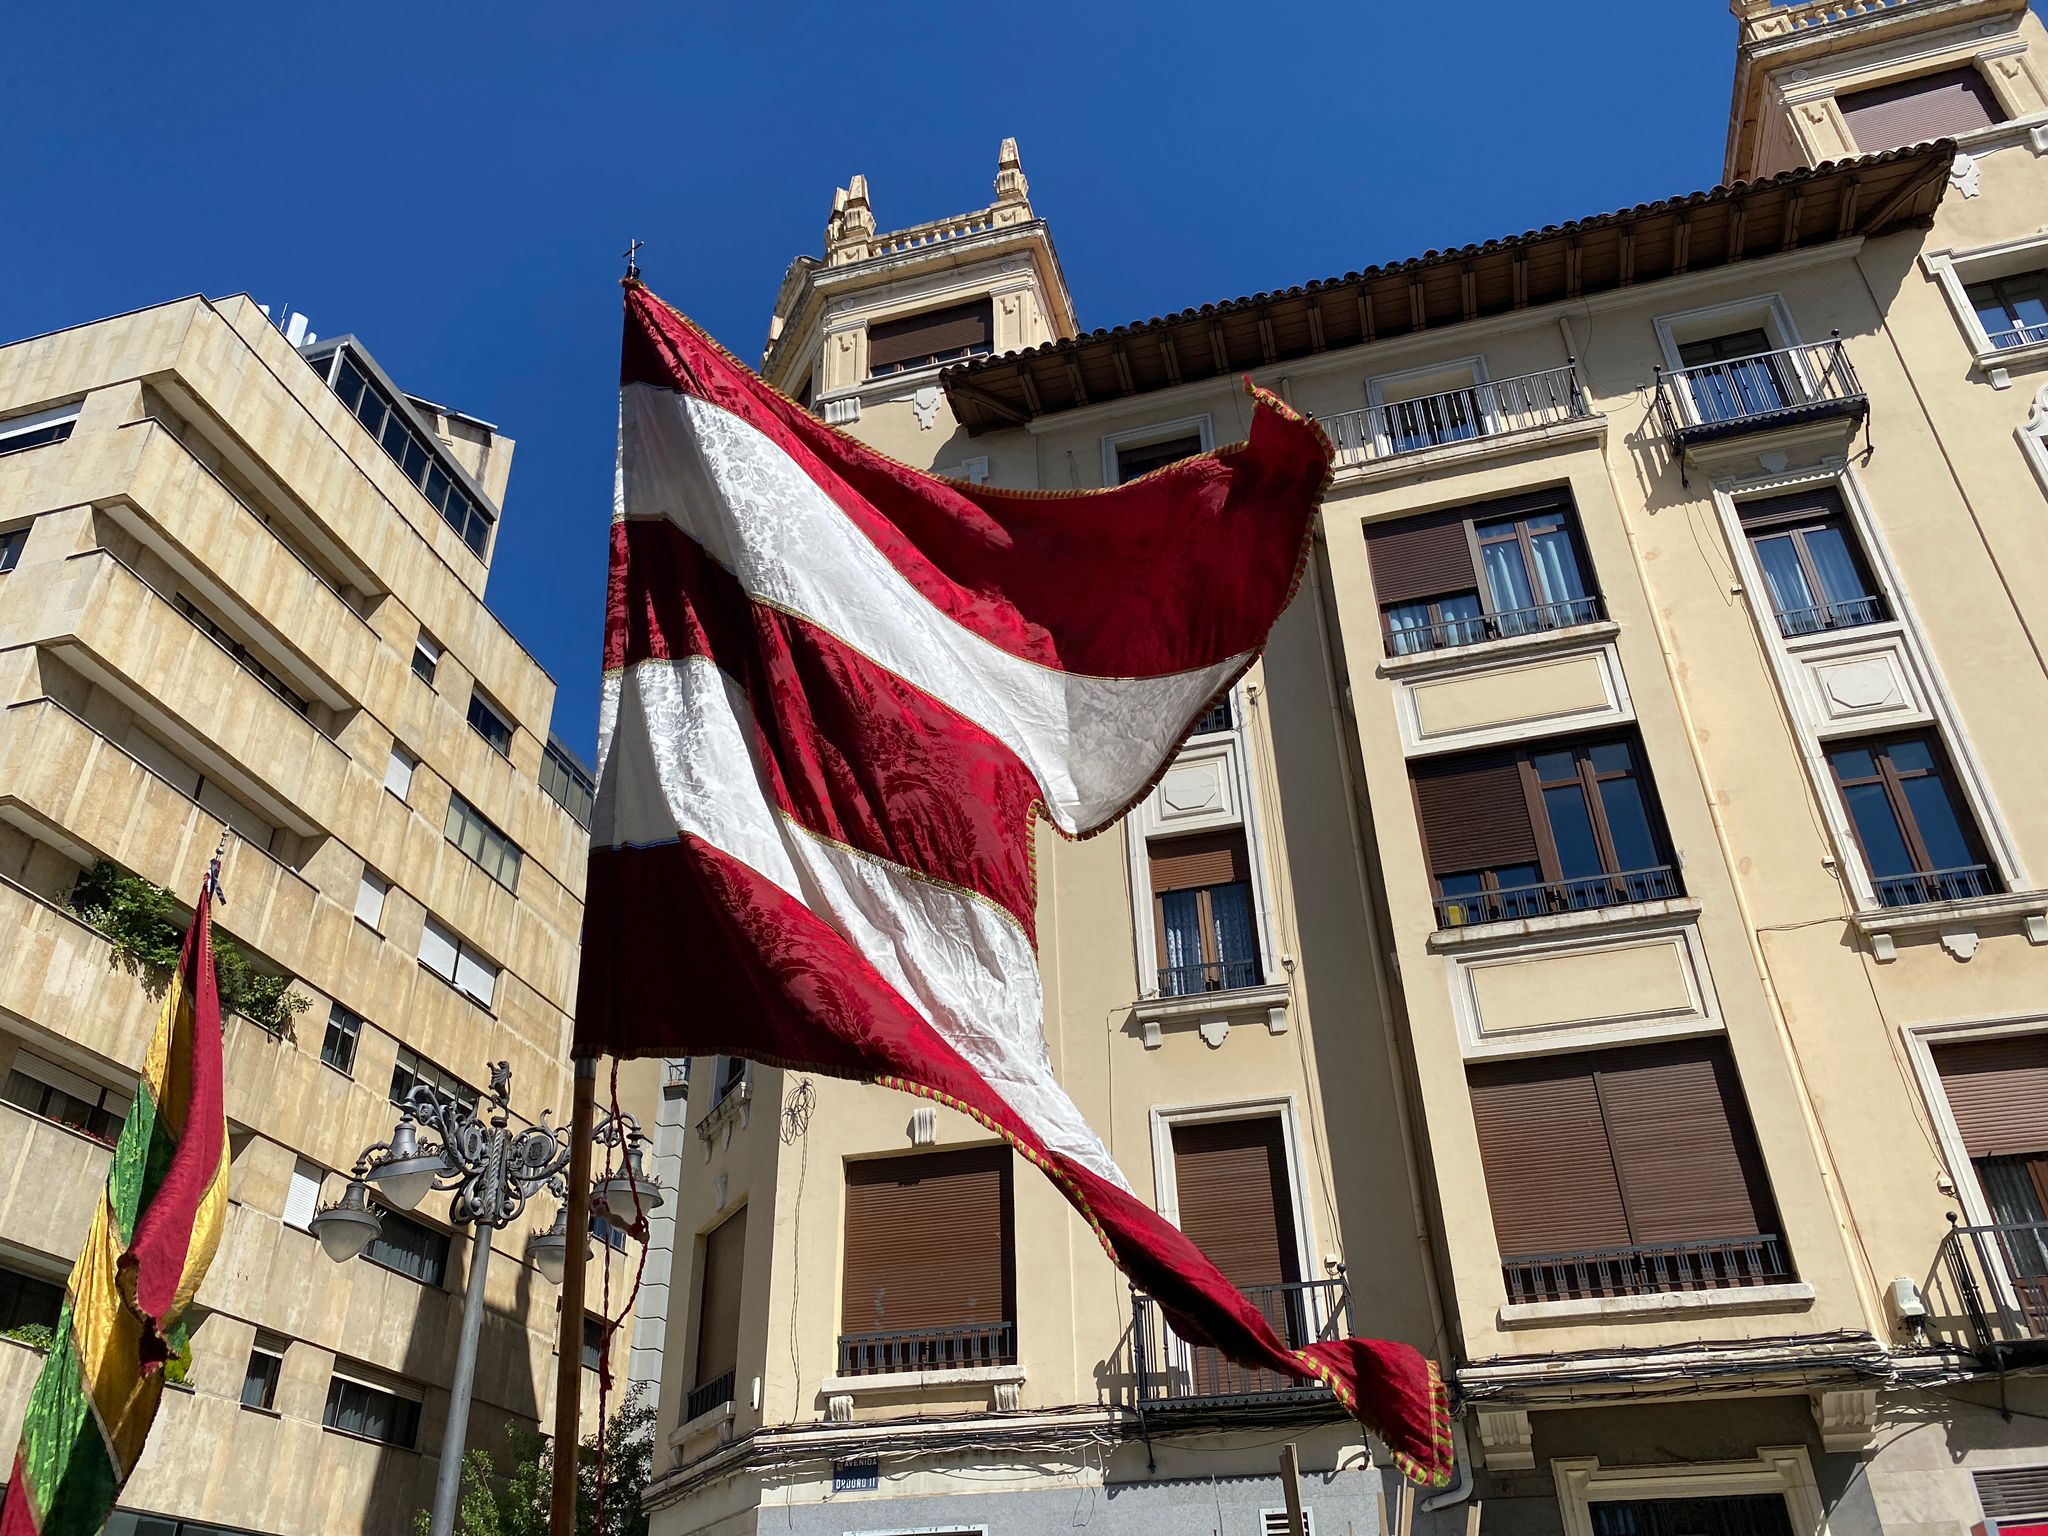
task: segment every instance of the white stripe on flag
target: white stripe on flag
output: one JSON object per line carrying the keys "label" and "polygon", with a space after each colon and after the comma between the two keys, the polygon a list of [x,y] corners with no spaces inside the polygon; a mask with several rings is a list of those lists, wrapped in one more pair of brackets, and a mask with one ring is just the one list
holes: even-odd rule
{"label": "white stripe on flag", "polygon": [[1044,1040],[1041,982],[1030,942],[1015,920],[993,902],[912,874],[900,866],[822,838],[777,811],[748,746],[754,735],[745,690],[704,657],[642,661],[605,680],[604,716],[618,761],[602,778],[592,837],[599,846],[648,846],[692,834],[741,862],[801,901],[845,938],[909,1007],[926,1019],[1023,1119],[1047,1146],[1123,1188],[1130,1186],[1053,1074]]}
{"label": "white stripe on flag", "polygon": [[1001,740],[1035,774],[1058,824],[1069,833],[1094,827],[1122,810],[1149,782],[1197,710],[1243,667],[1244,653],[1208,667],[1151,678],[1101,678],[1068,673],[1013,656],[952,620],[920,593],[848,518],[826,492],[769,437],[731,413],[700,399],[646,384],[622,388],[620,465],[614,517],[669,517],[738,578],[748,595],[812,622]]}

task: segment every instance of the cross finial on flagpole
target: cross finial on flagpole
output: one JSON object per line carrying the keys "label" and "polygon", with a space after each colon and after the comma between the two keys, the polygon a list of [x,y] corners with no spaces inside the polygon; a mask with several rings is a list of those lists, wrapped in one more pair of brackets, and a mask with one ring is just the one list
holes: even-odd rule
{"label": "cross finial on flagpole", "polygon": [[632,238],[626,251],[622,253],[626,264],[625,280],[630,281],[638,280],[640,272],[637,260],[637,252],[644,247],[644,243],[636,238]]}

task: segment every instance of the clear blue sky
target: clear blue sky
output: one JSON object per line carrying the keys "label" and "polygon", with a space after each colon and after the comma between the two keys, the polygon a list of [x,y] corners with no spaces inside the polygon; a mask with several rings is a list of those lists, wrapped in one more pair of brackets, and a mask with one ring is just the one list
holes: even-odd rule
{"label": "clear blue sky", "polygon": [[323,334],[357,333],[403,387],[496,422],[519,441],[488,600],[560,684],[555,728],[586,756],[594,745],[599,633],[613,450],[621,248],[637,234],[648,282],[748,360],[758,357],[777,283],[792,255],[818,249],[833,186],[866,172],[883,229],[985,204],[1000,138],[1018,137],[1037,209],[1048,217],[1085,326],[1104,326],[1710,186],[1720,169],[1736,25],[1721,0],[1426,4],[942,4],[414,4],[143,6],[120,0],[79,18],[60,7],[28,7],[11,18],[0,60],[0,140],[11,149],[0,241],[0,340],[198,292],[291,304]]}

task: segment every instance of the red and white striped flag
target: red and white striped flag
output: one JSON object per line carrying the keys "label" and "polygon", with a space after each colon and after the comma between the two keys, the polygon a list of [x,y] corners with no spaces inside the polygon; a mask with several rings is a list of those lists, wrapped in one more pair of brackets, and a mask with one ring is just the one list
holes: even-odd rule
{"label": "red and white striped flag", "polygon": [[1249,440],[1100,493],[1029,493],[946,481],[890,461],[781,398],[670,307],[628,284],[605,651],[605,679],[575,1047],[578,1055],[721,1054],[894,1086],[960,1109],[1003,1136],[1058,1184],[1133,1282],[1157,1300],[1177,1334],[1245,1365],[1322,1381],[1387,1443],[1410,1478],[1441,1483],[1451,1468],[1443,1388],[1433,1365],[1407,1345],[1346,1338],[1291,1348],[1197,1248],[1138,1198],[1050,1069],[1034,943],[1033,814],[1078,838],[1107,828],[1148,791],[1205,708],[1248,668],[1298,582],[1330,455],[1320,429],[1259,390]]}

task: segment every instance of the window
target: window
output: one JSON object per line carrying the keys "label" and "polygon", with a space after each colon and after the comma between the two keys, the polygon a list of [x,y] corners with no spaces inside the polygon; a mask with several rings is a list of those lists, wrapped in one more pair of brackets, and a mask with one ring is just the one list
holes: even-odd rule
{"label": "window", "polygon": [[[1994,1229],[1986,1244],[2003,1259],[2007,1278],[2036,1332],[2048,1332],[2048,1032],[1933,1043],[1929,1049]],[[2048,1512],[2048,1497],[2038,1507]]]}
{"label": "window", "polygon": [[595,783],[591,773],[559,739],[550,734],[544,749],[539,778],[542,790],[583,827],[589,828],[594,803]]}
{"label": "window", "polygon": [[67,440],[74,430],[81,408],[78,402],[52,409],[0,420],[0,456]]}
{"label": "window", "polygon": [[62,1124],[91,1138],[110,1145],[118,1139],[131,1105],[131,1096],[101,1085],[25,1049],[18,1050],[0,1098],[37,1116]]}
{"label": "window", "polygon": [[372,870],[365,868],[361,877],[353,913],[357,919],[374,929],[379,926],[386,896],[389,889],[389,884]]}
{"label": "window", "polygon": [[1725,1041],[1717,1037],[1471,1066],[1468,1075],[1483,1165],[1510,1303],[1774,1284],[1791,1279],[1791,1269],[1739,1083]]}
{"label": "window", "polygon": [[467,711],[468,722],[500,756],[509,756],[513,733],[513,728],[503,715],[479,689],[473,689]]}
{"label": "window", "polygon": [[718,1058],[719,1064],[718,1074],[715,1082],[716,1090],[714,1105],[721,1103],[746,1081],[748,1064],[745,1058],[734,1056],[722,1056]]}
{"label": "window", "polygon": [[734,1399],[747,1215],[744,1206],[711,1231],[703,1240],[698,1295],[698,1320],[693,1387],[686,1401],[685,1423]]}
{"label": "window", "polygon": [[317,1211],[326,1170],[302,1157],[295,1160],[283,1210],[283,1220],[286,1225],[301,1230],[310,1230],[310,1223]]}
{"label": "window", "polygon": [[1912,735],[1828,746],[1825,753],[1880,905],[1895,907],[1996,894],[2002,886],[1953,787],[1952,775],[1938,742],[1931,735]]}
{"label": "window", "polygon": [[364,1019],[337,1001],[331,1005],[321,1048],[321,1058],[323,1063],[351,1077]]}
{"label": "window", "polygon": [[1972,1474],[1985,1518],[1986,1536],[2048,1536],[2048,1465],[1979,1471]]}
{"label": "window", "polygon": [[1864,558],[1837,486],[1828,484],[1740,504],[1738,514],[1759,566],[1781,634],[1789,639],[1830,630],[1862,626],[1889,618],[1888,609]]}
{"label": "window", "polygon": [[1590,1501],[1587,1506],[1593,1536],[1795,1536],[1784,1495],[1776,1493],[1689,1498]]}
{"label": "window", "polygon": [[848,1162],[846,1166],[844,1279],[839,1368],[845,1374],[976,1367],[1016,1361],[1011,1153],[1005,1144]]}
{"label": "window", "polygon": [[275,1412],[275,1399],[283,1362],[281,1353],[259,1343],[252,1351],[246,1367],[240,1400],[242,1406]]}
{"label": "window", "polygon": [[24,550],[29,531],[28,524],[0,531],[0,575],[15,569]]}
{"label": "window", "polygon": [[521,851],[510,839],[462,796],[452,792],[445,827],[446,837],[495,880],[509,890],[516,891],[523,858]]}
{"label": "window", "polygon": [[308,360],[327,376],[336,394],[447,524],[461,536],[466,546],[481,559],[488,549],[494,515],[480,497],[471,493],[461,472],[439,444],[416,423],[409,410],[395,403],[391,394],[363,360],[342,349],[330,366],[328,359]]}
{"label": "window", "polygon": [[586,1314],[583,1321],[581,1344],[581,1363],[584,1369],[595,1371],[600,1369],[605,1347],[605,1319]]}
{"label": "window", "polygon": [[445,1281],[451,1244],[448,1235],[391,1209],[379,1206],[377,1214],[380,1220],[380,1231],[362,1251],[362,1256],[371,1262],[435,1288],[441,1287]]}
{"label": "window", "polygon": [[1836,96],[1836,103],[1858,149],[1866,154],[1968,133],[2005,120],[2005,116],[1982,73],[1973,65],[1964,66]]}
{"label": "window", "polygon": [[310,717],[310,703],[252,655],[248,648],[223,627],[202,611],[185,594],[179,594],[173,601],[175,607],[193,623],[224,648],[243,669],[251,673],[270,691],[301,716]]}
{"label": "window", "polygon": [[1387,655],[1404,656],[1570,627],[1600,619],[1603,607],[1591,584],[1569,495],[1560,490],[1369,526],[1366,535],[1374,583],[1380,604]]}
{"label": "window", "polygon": [[423,1085],[459,1102],[475,1107],[480,1101],[479,1091],[410,1048],[401,1045],[396,1054],[388,1097],[392,1104],[403,1106],[415,1086]]}
{"label": "window", "polygon": [[[1276,1509],[1264,1509],[1260,1510],[1261,1536],[1289,1536],[1288,1511],[1283,1507]],[[1318,1536],[1313,1509],[1303,1507],[1302,1519],[1305,1536]]]}
{"label": "window", "polygon": [[1199,433],[1188,433],[1152,443],[1116,446],[1117,483],[1124,484],[1183,459],[1199,454],[1204,451],[1202,439]]}
{"label": "window", "polygon": [[1639,744],[1630,736],[1579,743],[1561,743],[1427,760],[1412,765],[1410,771],[1442,928],[1676,897],[1682,893]]}
{"label": "window", "polygon": [[[1966,284],[1965,293],[1992,348],[1999,350],[2048,342],[2048,270],[2035,270]],[[5,569],[4,556],[0,556],[0,569]]]}
{"label": "window", "polygon": [[593,1239],[604,1244],[613,1250],[622,1253],[626,1251],[628,1238],[625,1231],[615,1226],[601,1214],[592,1213],[590,1220],[590,1232]]}
{"label": "window", "polygon": [[1225,732],[1234,729],[1234,716],[1231,697],[1227,694],[1211,705],[1197,721],[1191,734],[1196,735]]}
{"label": "window", "polygon": [[389,754],[384,781],[384,786],[402,800],[408,799],[413,772],[417,765],[417,759],[395,743]]}
{"label": "window", "polygon": [[983,298],[911,316],[871,323],[868,328],[868,360],[870,377],[879,377],[992,353],[992,300]]}
{"label": "window", "polygon": [[425,918],[419,957],[422,964],[487,1010],[492,1005],[499,968],[479,955],[476,951],[433,917]]}
{"label": "window", "polygon": [[65,1286],[0,1266],[0,1334],[31,1326],[54,1329],[58,1321],[65,1294]]}
{"label": "window", "polygon": [[325,1428],[408,1449],[416,1448],[420,1410],[420,1401],[337,1373],[332,1377],[323,1416]]}
{"label": "window", "polygon": [[1154,907],[1155,944],[1159,994],[1168,998],[1258,986],[1263,978],[1246,840],[1242,828],[1149,842],[1147,848]]}
{"label": "window", "polygon": [[1681,343],[1677,349],[1698,423],[1729,422],[1782,410],[1797,397],[1785,354],[1774,352],[1767,332],[1754,328]]}
{"label": "window", "polygon": [[438,644],[425,632],[421,631],[417,637],[411,661],[411,669],[418,678],[430,686],[434,683],[442,651]]}

